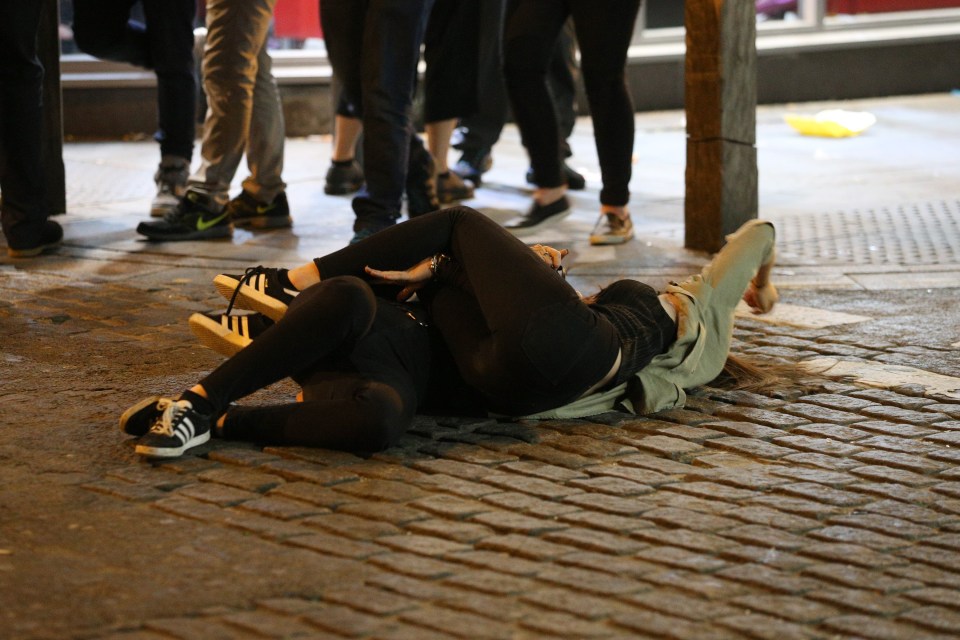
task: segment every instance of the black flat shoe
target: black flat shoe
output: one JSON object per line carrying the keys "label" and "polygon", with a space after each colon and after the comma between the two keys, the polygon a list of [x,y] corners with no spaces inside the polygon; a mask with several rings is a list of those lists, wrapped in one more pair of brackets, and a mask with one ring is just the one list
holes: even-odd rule
{"label": "black flat shoe", "polygon": [[570,204],[566,196],[562,197],[549,205],[541,205],[535,202],[525,215],[508,221],[505,225],[506,229],[517,236],[531,234],[564,218],[571,212]]}
{"label": "black flat shoe", "polygon": [[50,220],[46,220],[40,234],[39,238],[35,243],[23,244],[8,241],[8,255],[13,258],[20,258],[35,257],[48,250],[53,249],[61,245],[63,237],[63,229],[57,222]]}

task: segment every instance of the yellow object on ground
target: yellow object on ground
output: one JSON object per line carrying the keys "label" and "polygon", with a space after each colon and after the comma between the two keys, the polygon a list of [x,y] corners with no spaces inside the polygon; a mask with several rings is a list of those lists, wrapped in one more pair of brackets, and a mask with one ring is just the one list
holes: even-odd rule
{"label": "yellow object on ground", "polygon": [[821,111],[815,115],[787,114],[783,117],[789,125],[804,135],[836,138],[856,136],[864,131],[876,122],[876,117],[871,113],[833,109]]}

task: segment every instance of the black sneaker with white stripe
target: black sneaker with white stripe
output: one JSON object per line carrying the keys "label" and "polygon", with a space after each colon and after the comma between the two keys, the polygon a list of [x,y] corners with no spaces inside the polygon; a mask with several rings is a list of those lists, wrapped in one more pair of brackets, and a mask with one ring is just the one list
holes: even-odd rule
{"label": "black sneaker with white stripe", "polygon": [[119,422],[121,431],[136,437],[145,435],[163,413],[172,400],[158,396],[153,396],[144,399],[127,409],[121,416]]}
{"label": "black sneaker with white stripe", "polygon": [[239,315],[194,313],[189,319],[190,328],[203,345],[228,357],[235,354],[244,348],[274,323],[270,319],[258,313]]}
{"label": "black sneaker with white stripe", "polygon": [[211,418],[194,410],[189,400],[168,400],[161,415],[154,423],[146,434],[136,442],[135,452],[140,455],[155,458],[168,458],[180,456],[187,450],[207,442],[211,434]]}
{"label": "black sneaker with white stripe", "polygon": [[248,268],[243,275],[218,274],[213,281],[219,293],[229,301],[227,314],[234,308],[254,310],[275,321],[283,317],[290,302],[299,292],[294,289],[285,287],[279,277],[279,269],[259,266]]}

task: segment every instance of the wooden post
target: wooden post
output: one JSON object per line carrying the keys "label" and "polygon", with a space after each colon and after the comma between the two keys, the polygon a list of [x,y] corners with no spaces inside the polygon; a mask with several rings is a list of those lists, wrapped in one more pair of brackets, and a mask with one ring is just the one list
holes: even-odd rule
{"label": "wooden post", "polygon": [[65,174],[63,158],[63,131],[60,63],[59,8],[58,0],[30,0],[43,2],[38,37],[38,54],[44,69],[43,94],[43,155],[46,195],[46,202],[49,213],[53,215],[66,212],[66,195]]}
{"label": "wooden post", "polygon": [[685,0],[686,43],[685,76],[685,104],[687,123],[687,153],[685,203],[685,247],[714,253],[722,247],[725,235],[734,231],[745,221],[757,217],[758,199],[758,181],[756,147],[756,24],[755,5],[752,0]]}

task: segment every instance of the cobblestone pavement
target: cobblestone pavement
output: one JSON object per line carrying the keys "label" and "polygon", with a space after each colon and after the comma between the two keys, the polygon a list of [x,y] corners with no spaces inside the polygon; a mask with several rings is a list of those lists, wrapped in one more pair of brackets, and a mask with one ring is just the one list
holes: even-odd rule
{"label": "cobblestone pavement", "polygon": [[[217,365],[221,358],[195,344],[183,320],[190,312],[223,306],[209,285],[210,276],[257,258],[294,261],[328,241],[319,221],[298,222],[299,239],[284,232],[220,243],[141,247],[131,233],[144,199],[85,204],[68,228],[69,245],[55,257],[0,265],[0,636],[7,638],[84,638],[136,640],[211,638],[928,638],[960,636],[960,395],[959,278],[954,214],[935,218],[946,230],[917,246],[936,248],[877,265],[868,247],[853,260],[817,257],[796,238],[808,227],[788,216],[779,227],[801,229],[780,240],[785,315],[770,321],[748,317],[737,323],[734,352],[791,362],[836,360],[863,368],[845,379],[810,373],[806,385],[737,393],[715,386],[696,389],[685,408],[642,417],[613,412],[590,419],[534,422],[421,417],[398,447],[367,459],[330,451],[214,441],[173,462],[142,463],[115,424],[120,411],[146,394],[177,392]],[[581,246],[572,281],[583,290],[617,273],[665,280],[704,261],[675,247],[676,211],[640,227],[640,237],[611,262]],[[250,397],[253,404],[291,397],[296,388],[285,382]],[[304,175],[300,193],[319,198],[319,185]],[[878,104],[878,110],[923,109],[908,101]],[[878,213],[878,238],[890,238],[891,223]],[[569,227],[577,234],[593,215],[586,212]],[[502,166],[524,165],[520,156],[497,157]],[[878,370],[894,376],[864,384]],[[81,146],[67,161],[95,151]],[[657,129],[637,121],[643,136]],[[955,159],[945,179],[960,173]]]}

